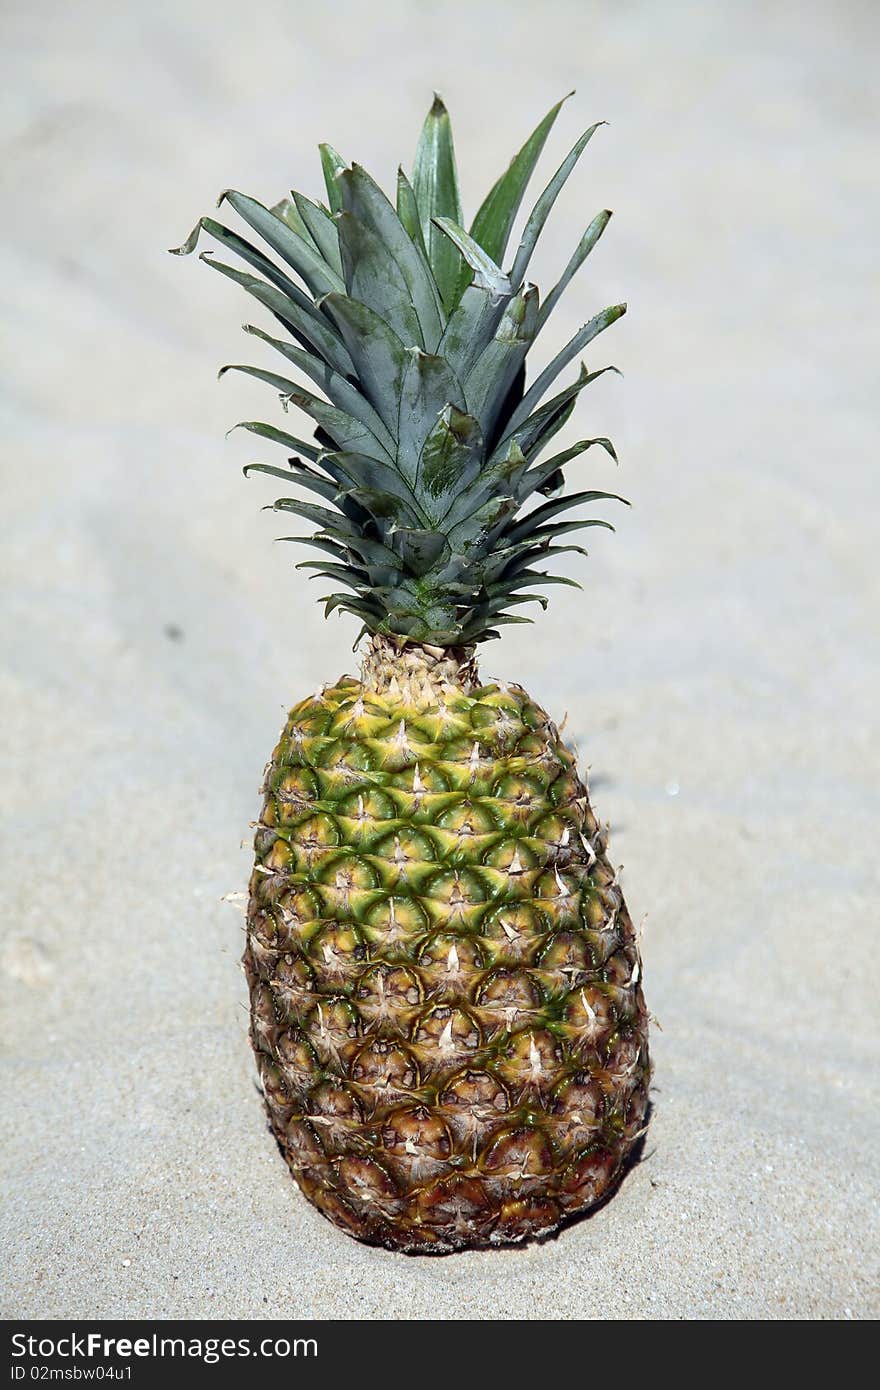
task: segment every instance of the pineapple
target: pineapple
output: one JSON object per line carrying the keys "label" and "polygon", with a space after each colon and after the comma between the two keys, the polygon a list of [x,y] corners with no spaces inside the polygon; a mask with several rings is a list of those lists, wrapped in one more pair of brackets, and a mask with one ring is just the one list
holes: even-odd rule
{"label": "pineapple", "polygon": [[525,189],[561,104],[552,108],[487,195],[468,232],[463,229],[450,118],[437,97],[421,132],[411,179],[400,170],[394,206],[364,170],[321,145],[326,206],[297,193],[270,208],[233,190],[220,197],[264,242],[264,250],[212,218],[203,218],[177,254],[192,252],[202,230],[249,268],[202,257],[272,313],[286,336],[245,327],[295,367],[297,379],[255,366],[232,367],[266,383],[315,422],[311,441],[252,420],[240,427],[286,448],[289,465],[249,464],[295,488],[273,505],[306,521],[311,534],[293,537],[321,553],[299,565],[332,582],[324,607],[357,615],[365,638],[361,677],[344,676],[294,706],[267,769],[250,896],[245,964],[251,999],[251,1034],[272,1130],[299,1187],[325,1216],[358,1239],[406,1252],[441,1252],[517,1241],[551,1232],[610,1193],[645,1125],[650,1071],[637,939],[574,756],[545,712],[518,685],[480,679],[475,652],[503,624],[528,620],[512,612],[548,584],[573,582],[544,570],[581,528],[609,523],[571,517],[572,510],[613,493],[562,490],[564,466],[594,444],[615,454],[608,438],[588,439],[538,462],[596,372],[581,364],[576,380],[550,393],[558,377],[626,308],[619,304],[596,314],[526,386],[525,358],[559,298],[600,237],[611,214],[594,217],[553,290],[543,300],[525,275],[551,206],[597,127],[582,134],[532,208],[512,261],[505,251]]}

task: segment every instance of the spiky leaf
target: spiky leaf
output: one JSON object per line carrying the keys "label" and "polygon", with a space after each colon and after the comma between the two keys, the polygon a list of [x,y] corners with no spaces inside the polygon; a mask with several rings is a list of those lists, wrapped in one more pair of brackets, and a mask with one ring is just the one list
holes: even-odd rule
{"label": "spiky leaf", "polygon": [[461,273],[461,258],[456,249],[439,231],[435,218],[447,217],[459,224],[462,219],[460,198],[451,124],[448,113],[442,100],[437,94],[424,123],[416,151],[412,179],[412,187],[418,209],[423,242],[434,277],[447,313],[451,312],[459,296],[459,281]]}

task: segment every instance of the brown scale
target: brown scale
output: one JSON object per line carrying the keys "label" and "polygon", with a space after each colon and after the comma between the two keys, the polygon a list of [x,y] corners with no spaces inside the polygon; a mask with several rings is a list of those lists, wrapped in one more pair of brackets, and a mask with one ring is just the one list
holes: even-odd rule
{"label": "brown scale", "polygon": [[353,926],[345,922],[339,923],[330,922],[320,927],[309,940],[307,950],[312,968],[323,989],[341,989],[352,985],[359,976],[366,953],[358,933]]}
{"label": "brown scale", "polygon": [[476,1159],[478,1151],[506,1122],[506,1116],[511,1107],[510,1098],[504,1085],[497,1076],[485,1071],[467,1070],[451,1079],[438,1096],[438,1105],[461,1150]]}
{"label": "brown scale", "polygon": [[418,963],[426,994],[433,999],[451,1002],[466,1002],[472,999],[478,981],[482,976],[485,960],[477,942],[467,935],[440,931],[425,943],[418,956]]}
{"label": "brown scale", "polygon": [[367,1106],[369,1117],[376,1111],[416,1096],[420,1083],[420,1073],[415,1057],[406,1045],[385,1039],[376,1039],[369,1042],[356,1053],[351,1065],[350,1074]]}
{"label": "brown scale", "polygon": [[561,1016],[561,1023],[573,1053],[579,1056],[590,1056],[606,1043],[616,1027],[617,1017],[614,1005],[601,985],[586,982],[575,986],[565,998]]}
{"label": "brown scale", "polygon": [[331,1166],[335,1174],[338,1186],[345,1191],[347,1201],[369,1221],[397,1215],[402,1205],[402,1192],[386,1169],[374,1160],[359,1156],[346,1156],[332,1160]]}
{"label": "brown scale", "polygon": [[564,1212],[575,1212],[594,1205],[608,1190],[620,1167],[620,1158],[614,1147],[600,1146],[576,1158],[564,1171],[556,1189],[559,1203]]}
{"label": "brown scale", "polygon": [[254,1047],[259,1052],[273,1053],[277,1039],[282,1029],[279,1023],[272,991],[268,984],[259,981],[252,986],[250,994],[251,1006],[251,1034]]}
{"label": "brown scale", "polygon": [[450,1131],[439,1115],[425,1106],[396,1111],[386,1119],[381,1132],[383,1148],[389,1166],[402,1181],[405,1187],[413,1187],[440,1174],[446,1169],[453,1147]]}
{"label": "brown scale", "polygon": [[348,1065],[358,1049],[361,1030],[359,1015],[346,998],[325,997],[317,999],[302,1026],[304,1034],[324,1069],[340,1075],[347,1074]]}
{"label": "brown scale", "polygon": [[493,1140],[482,1159],[480,1166],[487,1188],[496,1198],[522,1199],[546,1187],[546,1179],[554,1172],[554,1156],[552,1146],[543,1131],[529,1126],[523,1126],[502,1133]]}
{"label": "brown scale", "polygon": [[337,1081],[328,1080],[315,1087],[308,1095],[307,1108],[310,1123],[328,1154],[349,1152],[352,1148],[357,1148],[364,1139],[364,1114],[361,1105],[348,1086]]}
{"label": "brown scale", "polygon": [[634,1032],[620,1032],[611,1042],[604,1058],[604,1069],[615,1095],[624,1101],[637,1088],[644,1073],[646,1061],[644,1045],[641,1035]]}
{"label": "brown scale", "polygon": [[533,1194],[527,1197],[510,1199],[505,1203],[498,1221],[492,1232],[491,1240],[493,1244],[515,1243],[527,1237],[533,1237],[552,1232],[559,1223],[561,1212],[559,1203],[552,1197]]}
{"label": "brown scale", "polygon": [[548,1127],[558,1148],[566,1152],[580,1151],[595,1143],[602,1130],[605,1101],[605,1095],[601,1087],[588,1073],[579,1073],[565,1081],[556,1089],[549,1110]]}
{"label": "brown scale", "polygon": [[612,1187],[645,1123],[650,1075],[638,953],[631,923],[584,785],[553,724],[518,687],[477,687],[470,658],[407,646],[402,677],[393,646],[373,638],[373,690],[348,677],[295,709],[266,774],[245,959],[251,995],[251,1030],[271,1122],[299,1186],[329,1219],[362,1239],[409,1251],[438,1251],[512,1241],[553,1229],[565,1215],[591,1207]]}
{"label": "brown scale", "polygon": [[284,1130],[284,1142],[291,1156],[302,1168],[319,1172],[327,1167],[327,1156],[319,1138],[311,1124],[297,1115],[289,1121]]}
{"label": "brown scale", "polygon": [[547,941],[547,922],[534,905],[527,903],[515,903],[497,909],[484,919],[481,925],[481,933],[493,963],[504,964],[531,964]]}
{"label": "brown scale", "polygon": [[250,882],[251,903],[255,906],[271,907],[288,891],[290,880],[289,872],[283,867],[275,868],[268,864],[257,864],[254,869]]}
{"label": "brown scale", "polygon": [[408,1207],[413,1225],[421,1238],[416,1248],[445,1250],[464,1247],[468,1245],[489,1243],[500,1215],[486,1184],[480,1177],[454,1173],[417,1190]]}
{"label": "brown scale", "polygon": [[273,1119],[273,1123],[280,1126],[286,1125],[296,1108],[296,1100],[289,1092],[279,1069],[267,1054],[262,1052],[257,1054],[260,1081],[265,1099]]}
{"label": "brown scale", "polygon": [[528,971],[499,968],[493,971],[480,985],[477,995],[477,1014],[482,1024],[487,1041],[493,1041],[500,1035],[511,1032],[533,1022],[540,1017],[541,994],[532,975]]}
{"label": "brown scale", "polygon": [[[311,1006],[316,986],[314,973],[301,955],[288,953],[276,959],[273,972],[269,981],[273,994],[278,1014],[292,1022],[298,1022]],[[251,951],[254,955],[254,943],[252,938]]]}
{"label": "brown scale", "polygon": [[315,1053],[300,1031],[294,1027],[279,1034],[273,1052],[273,1056],[284,1080],[285,1085],[290,1093],[297,1098],[302,1097],[313,1082],[318,1066]]}
{"label": "brown scale", "polygon": [[281,956],[282,946],[278,939],[274,917],[267,912],[256,912],[251,914],[248,928],[248,951],[245,958],[246,971],[251,979],[267,981],[271,979]]}
{"label": "brown scale", "polygon": [[627,1097],[624,1106],[622,1138],[628,1143],[633,1144],[644,1134],[649,1101],[648,1086],[650,1071],[646,1058],[642,1076]]}
{"label": "brown scale", "polygon": [[448,1072],[473,1062],[479,1057],[482,1043],[481,1029],[474,1016],[463,1009],[440,1004],[423,1013],[414,1025],[412,1037],[414,1053],[419,1060],[422,1074],[427,1078],[438,1072]]}
{"label": "brown scale", "polygon": [[424,994],[420,979],[412,969],[380,962],[361,973],[354,991],[353,999],[367,1032],[374,1032],[383,1036],[409,1037],[411,1023],[423,1001]]}
{"label": "brown scale", "polygon": [[562,1045],[556,1036],[547,1029],[529,1028],[512,1035],[502,1050],[497,1063],[497,1069],[514,1099],[514,1105],[540,1105],[547,1094],[569,1066]]}

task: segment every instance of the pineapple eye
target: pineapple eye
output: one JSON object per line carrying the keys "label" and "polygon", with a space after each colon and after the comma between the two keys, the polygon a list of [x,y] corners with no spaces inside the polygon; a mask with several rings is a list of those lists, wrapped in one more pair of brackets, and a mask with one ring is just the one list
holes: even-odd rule
{"label": "pineapple eye", "polygon": [[398,1110],[386,1123],[382,1136],[385,1149],[401,1158],[405,1157],[444,1159],[449,1156],[452,1148],[451,1136],[446,1126],[440,1118],[425,1107]]}
{"label": "pineapple eye", "polygon": [[419,979],[413,971],[404,967],[389,966],[383,963],[375,966],[364,972],[358,981],[355,996],[360,1014],[372,1026],[397,1031],[408,1036],[408,1026],[414,1010],[422,1001],[423,993]]}
{"label": "pineapple eye", "polygon": [[303,818],[291,829],[289,845],[291,866],[298,872],[310,870],[321,863],[340,844],[341,838],[339,827],[331,817],[324,815]]}
{"label": "pineapple eye", "polygon": [[400,870],[412,864],[425,863],[436,863],[438,856],[436,847],[428,834],[420,831],[402,829],[398,832],[388,835],[375,842],[371,852],[386,860]]}
{"label": "pineapple eye", "polygon": [[421,1046],[420,1057],[424,1068],[431,1071],[463,1062],[474,1058],[481,1046],[482,1034],[478,1023],[474,1017],[463,1009],[440,1005],[422,1017],[414,1036],[414,1043]]}
{"label": "pineapple eye", "polygon": [[419,1084],[419,1070],[413,1055],[406,1046],[378,1038],[360,1050],[352,1064],[351,1073],[354,1081],[361,1087],[383,1095],[389,1100],[397,1093],[415,1091]]}
{"label": "pineapple eye", "polygon": [[374,941],[410,941],[425,933],[429,927],[429,918],[421,906],[410,898],[403,895],[390,895],[371,906],[365,916],[366,929]]}
{"label": "pineapple eye", "polygon": [[436,823],[444,829],[459,835],[474,836],[488,834],[498,829],[498,823],[491,813],[491,808],[483,803],[465,798],[438,814]]}
{"label": "pineapple eye", "polygon": [[326,857],[321,864],[316,879],[327,888],[333,888],[342,897],[350,899],[353,895],[378,887],[378,875],[376,870],[364,856],[354,854],[349,851],[343,851]]}
{"label": "pineapple eye", "polygon": [[560,983],[572,985],[582,983],[585,976],[595,971],[592,953],[588,942],[581,933],[570,931],[563,931],[554,935],[540,954],[539,961],[542,970],[558,978]]}
{"label": "pineapple eye", "polygon": [[464,870],[440,871],[426,883],[426,893],[439,909],[447,909],[450,917],[454,915],[470,919],[474,914],[475,907],[485,901],[489,895],[489,888],[476,870],[462,869]]}
{"label": "pineapple eye", "polygon": [[484,857],[483,862],[513,878],[523,874],[537,866],[539,861],[534,849],[522,838],[508,839],[498,842]]}
{"label": "pineapple eye", "polygon": [[383,821],[395,818],[397,813],[395,803],[391,796],[375,788],[364,786],[339,799],[338,812],[340,816],[359,822]]}

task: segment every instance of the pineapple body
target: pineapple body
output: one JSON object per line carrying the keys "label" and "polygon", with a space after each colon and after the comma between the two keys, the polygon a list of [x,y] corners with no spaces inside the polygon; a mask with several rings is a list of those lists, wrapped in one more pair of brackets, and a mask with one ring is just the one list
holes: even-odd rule
{"label": "pineapple body", "polygon": [[363,1240],[406,1251],[439,1252],[545,1234],[601,1199],[615,1183],[645,1122],[649,1075],[647,1024],[634,931],[575,761],[551,720],[519,686],[475,685],[473,667],[407,648],[407,665],[368,660],[363,682],[347,676],[293,708],[268,768],[251,891],[245,964],[251,993],[251,1031],[272,1129],[301,1191],[333,1222]]}
{"label": "pineapple body", "polygon": [[479,683],[473,653],[530,605],[547,606],[546,587],[576,582],[555,569],[587,528],[614,528],[582,508],[626,499],[588,485],[584,470],[588,450],[617,457],[612,440],[600,434],[551,451],[584,389],[615,368],[588,364],[583,355],[626,312],[622,302],[595,312],[540,369],[531,355],[554,309],[604,234],[611,211],[596,213],[546,295],[528,277],[546,218],[601,123],[584,130],[547,182],[511,243],[528,184],[562,103],[552,106],[464,226],[449,113],[436,95],[421,131],[410,178],[400,169],[393,203],[362,166],[321,145],[325,204],[296,191],[270,206],[231,188],[218,201],[244,225],[246,233],[204,216],[175,254],[191,254],[204,233],[219,249],[201,254],[208,266],[245,291],[271,323],[243,327],[270,366],[235,363],[222,367],[265,383],[281,398],[282,421],[242,420],[237,428],[286,451],[286,463],[251,462],[243,470],[280,479],[285,490],[272,506],[298,529],[280,538],[309,548],[298,568],[324,580],[323,608],[356,616],[369,643],[361,681],[348,677],[294,707],[269,767],[251,891],[246,966],[251,992],[251,1031],[273,1130],[300,1188],[331,1220],[357,1237],[404,1251],[441,1251],[518,1240],[549,1230],[603,1198],[617,1179],[646,1119],[649,1064],[637,942],[584,786],[554,724],[520,687]]}

